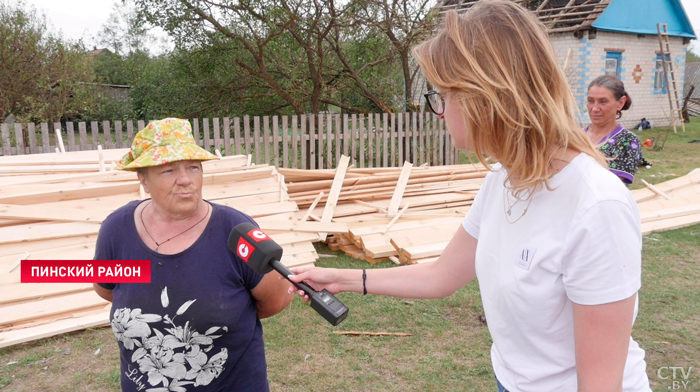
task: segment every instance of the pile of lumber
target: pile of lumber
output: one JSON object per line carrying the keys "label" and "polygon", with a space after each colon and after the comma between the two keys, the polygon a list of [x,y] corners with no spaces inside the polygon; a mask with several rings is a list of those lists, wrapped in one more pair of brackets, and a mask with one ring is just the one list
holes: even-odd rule
{"label": "pile of lumber", "polygon": [[[20,284],[20,260],[90,260],[94,257],[96,237],[101,223],[111,212],[131,201],[147,198],[134,173],[109,170],[127,150],[105,150],[103,154],[88,152],[41,154],[0,158],[0,347],[6,346],[80,329],[108,324],[109,304],[94,293],[91,284],[80,283]],[[284,248],[283,263],[289,266],[313,265],[318,256],[312,243],[319,240],[319,232],[347,232],[347,227],[342,223],[299,222],[295,217],[298,207],[289,197],[283,178],[274,166],[263,165],[251,166],[248,156],[233,156],[204,163],[204,178],[203,197],[211,201],[236,208],[252,216],[267,233]]]}
{"label": "pile of lumber", "polygon": [[[373,263],[389,260],[397,264],[408,264],[435,261],[458,228],[486,174],[485,168],[477,165],[463,165],[439,167],[412,167],[407,163],[403,168],[361,169],[348,168],[340,164],[338,171],[326,170],[305,171],[280,169],[287,179],[290,197],[303,209],[298,214],[301,220],[329,221],[326,215],[330,211],[333,221],[347,223],[348,233],[335,235],[326,239],[331,249],[344,251],[347,255]],[[655,185],[645,183],[647,187],[632,192],[640,209],[643,234],[679,228],[700,223],[700,168],[687,175]],[[323,208],[324,216],[320,217],[313,214],[314,208]]]}
{"label": "pile of lumber", "polygon": [[[399,264],[433,261],[440,253],[457,228],[472,202],[488,171],[481,165],[460,165],[433,167],[424,166],[414,167],[408,162],[401,168],[366,168],[360,169],[348,167],[349,159],[343,156],[337,170],[307,170],[279,169],[286,179],[290,197],[302,208],[297,214],[301,222],[310,219],[322,222],[332,221],[346,223],[348,227],[348,234],[340,233],[326,239],[332,249],[340,249],[350,256],[373,263],[389,260]],[[324,212],[320,217],[314,214],[316,207]]]}
{"label": "pile of lumber", "polygon": [[700,223],[700,168],[692,171],[687,175],[654,185],[648,184],[646,188],[632,191],[634,197],[638,204],[642,222],[642,234],[646,235],[655,232],[676,229]]}

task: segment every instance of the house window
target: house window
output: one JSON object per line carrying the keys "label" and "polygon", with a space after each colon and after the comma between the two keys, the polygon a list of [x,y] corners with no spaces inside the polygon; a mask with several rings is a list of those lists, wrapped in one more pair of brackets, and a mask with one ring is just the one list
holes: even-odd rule
{"label": "house window", "polygon": [[621,61],[622,57],[622,52],[609,51],[606,52],[605,65],[605,74],[614,76],[621,77],[620,66]]}
{"label": "house window", "polygon": [[[666,77],[664,73],[664,67],[662,58],[660,53],[657,55],[655,69],[654,89],[654,93],[662,94],[666,94],[667,92]],[[667,56],[666,58],[667,64],[670,63],[670,57]]]}

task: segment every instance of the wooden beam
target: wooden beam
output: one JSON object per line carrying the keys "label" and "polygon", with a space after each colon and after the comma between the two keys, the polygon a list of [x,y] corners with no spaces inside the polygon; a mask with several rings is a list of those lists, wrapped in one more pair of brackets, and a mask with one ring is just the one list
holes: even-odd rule
{"label": "wooden beam", "polygon": [[[334,211],[336,205],[342,188],[342,184],[345,177],[345,174],[348,168],[350,157],[346,156],[342,156],[337,168],[335,177],[321,218],[321,223],[328,223],[332,220]],[[327,233],[325,232],[319,232],[319,237],[321,241],[325,241]]]}
{"label": "wooden beam", "polygon": [[408,183],[411,172],[412,167],[412,163],[405,162],[401,171],[401,173],[397,183],[396,188],[389,204],[388,211],[388,216],[391,217],[395,216],[397,213],[405,190]]}

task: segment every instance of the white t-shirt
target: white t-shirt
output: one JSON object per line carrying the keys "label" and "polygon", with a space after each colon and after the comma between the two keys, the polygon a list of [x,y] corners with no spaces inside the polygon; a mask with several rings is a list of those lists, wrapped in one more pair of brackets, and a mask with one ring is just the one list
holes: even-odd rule
{"label": "white t-shirt", "polygon": [[[494,343],[491,352],[493,367],[498,380],[511,392],[577,392],[572,303],[592,305],[609,303],[629,298],[641,288],[641,252],[642,244],[639,212],[634,199],[620,180],[588,155],[580,154],[550,180],[551,191],[544,188],[534,194],[531,201],[517,201],[505,187],[507,172],[498,164],[487,177],[463,223],[464,230],[478,240],[476,255],[476,271],[488,326]],[[629,351],[624,373],[623,388],[625,392],[650,392],[643,349],[630,337]],[[511,205],[511,216],[505,215]]]}

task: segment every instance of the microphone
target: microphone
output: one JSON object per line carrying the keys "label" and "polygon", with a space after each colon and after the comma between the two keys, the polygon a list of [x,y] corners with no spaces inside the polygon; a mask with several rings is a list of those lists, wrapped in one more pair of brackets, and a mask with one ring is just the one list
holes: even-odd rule
{"label": "microphone", "polygon": [[[282,247],[276,243],[265,233],[250,222],[245,222],[235,226],[230,233],[227,244],[228,248],[246,263],[252,269],[261,274],[266,274],[274,269],[289,280],[288,276],[295,275],[279,261],[284,253]],[[334,326],[340,324],[347,316],[349,309],[327,290],[317,291],[302,282],[298,283],[292,282],[296,287],[302,290],[310,297],[312,308]]]}

